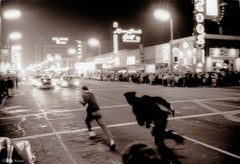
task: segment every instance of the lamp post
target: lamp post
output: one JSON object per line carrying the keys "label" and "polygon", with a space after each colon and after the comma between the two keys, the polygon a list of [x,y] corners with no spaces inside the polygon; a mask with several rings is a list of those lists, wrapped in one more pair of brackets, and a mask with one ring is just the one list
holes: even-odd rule
{"label": "lamp post", "polygon": [[[10,10],[6,10],[3,14],[3,18],[7,20],[13,20],[18,18],[21,17],[21,11],[17,9],[8,9]],[[2,46],[2,16],[0,16],[0,26],[1,32],[0,30],[1,36],[1,48]]]}
{"label": "lamp post", "polygon": [[[11,9],[13,10],[8,10],[3,13],[3,17],[8,20],[16,19],[20,17],[21,15],[21,11],[16,9]],[[3,32],[2,27],[2,16],[0,12],[0,51],[1,49],[0,53],[2,53],[2,50],[4,46],[3,45],[3,37],[2,30]],[[1,57],[0,64],[2,64],[2,61],[5,59]],[[0,8],[2,11],[1,0],[0,1]],[[9,37],[6,39],[8,39],[7,42],[9,42]],[[8,44],[7,46],[9,46]]]}
{"label": "lamp post", "polygon": [[157,20],[164,21],[169,21],[170,25],[170,51],[169,66],[169,72],[173,71],[172,70],[172,65],[173,59],[171,47],[171,41],[174,39],[173,34],[173,20],[169,12],[165,10],[159,9],[158,9],[154,11],[154,16]]}
{"label": "lamp post", "polygon": [[102,54],[101,53],[101,45],[99,40],[94,38],[92,38],[88,40],[88,44],[91,46],[95,47],[98,46],[98,55]]}

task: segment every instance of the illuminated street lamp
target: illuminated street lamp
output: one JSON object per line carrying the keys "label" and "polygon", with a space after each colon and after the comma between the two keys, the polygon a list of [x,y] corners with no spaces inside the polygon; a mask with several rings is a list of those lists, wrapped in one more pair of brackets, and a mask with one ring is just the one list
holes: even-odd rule
{"label": "illuminated street lamp", "polygon": [[13,32],[9,34],[9,38],[12,40],[18,40],[22,38],[22,34],[19,32]]}
{"label": "illuminated street lamp", "polygon": [[[16,9],[11,9],[13,10],[8,10],[3,13],[3,17],[8,20],[15,19],[19,18],[21,15],[21,11]],[[1,51],[3,47],[2,40],[3,42],[2,33],[2,16],[0,12],[0,47]],[[0,64],[2,63],[2,59],[1,57]],[[1,0],[0,1],[0,8],[1,6]],[[8,41],[9,43],[9,40]]]}
{"label": "illuminated street lamp", "polygon": [[159,20],[162,21],[170,21],[170,32],[171,40],[173,40],[173,21],[171,16],[169,12],[165,10],[159,9],[158,9],[154,11],[154,17]]}
{"label": "illuminated street lamp", "polygon": [[92,38],[88,40],[88,45],[95,47],[98,46],[98,53],[100,56],[101,52],[101,45],[98,39]]}
{"label": "illuminated street lamp", "polygon": [[[8,20],[11,20],[19,18],[21,15],[21,11],[16,9],[9,9],[11,10],[7,10],[3,13],[3,17]],[[2,29],[2,24],[1,20],[2,18],[0,14],[0,29]],[[2,47],[2,31],[0,31],[1,45]]]}
{"label": "illuminated street lamp", "polygon": [[10,45],[10,40],[18,40],[22,38],[22,34],[19,32],[13,32],[11,33],[10,33],[7,39],[7,46],[9,49]]}
{"label": "illuminated street lamp", "polygon": [[3,15],[5,19],[10,19],[8,20],[19,18],[21,15],[21,11],[16,9],[13,9],[5,11]]}
{"label": "illuminated street lamp", "polygon": [[[171,16],[169,12],[165,10],[159,9],[158,9],[154,11],[154,16],[157,20],[164,21],[169,21],[170,23],[170,41],[172,41],[174,39],[173,34],[173,21]],[[170,52],[169,67],[169,72],[173,71],[172,70],[172,65],[173,59],[172,61],[173,55],[172,57],[171,43],[170,45]]]}

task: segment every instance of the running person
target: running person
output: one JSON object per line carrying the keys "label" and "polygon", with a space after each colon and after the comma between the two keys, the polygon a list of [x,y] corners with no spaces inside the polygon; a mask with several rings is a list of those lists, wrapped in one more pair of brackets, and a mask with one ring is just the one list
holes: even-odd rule
{"label": "running person", "polygon": [[82,95],[83,101],[80,101],[81,104],[85,106],[86,112],[87,113],[86,117],[85,122],[89,131],[89,137],[90,139],[95,137],[96,135],[94,131],[92,131],[91,121],[96,120],[96,121],[99,125],[103,131],[108,140],[108,143],[111,150],[114,151],[115,149],[115,143],[113,139],[112,135],[110,131],[106,126],[106,124],[100,111],[100,108],[93,93],[89,91],[88,87],[87,86],[83,86],[82,89]]}
{"label": "running person", "polygon": [[[153,97],[146,95],[145,95],[141,97],[136,97],[136,92],[126,92],[124,95],[128,103],[132,106],[132,110],[136,117],[137,123],[141,126],[146,126],[146,128],[150,128],[150,125],[153,125],[152,132],[153,138],[154,136],[154,141],[163,159],[166,163],[171,163],[176,164],[180,163],[180,162],[172,151],[165,145],[164,140],[166,138],[173,139],[178,143],[183,143],[184,138],[170,130],[168,132],[166,129],[167,124],[167,120],[169,112],[171,113],[174,118],[174,111],[171,105],[171,104],[161,97]],[[162,110],[158,105],[162,105],[170,111],[166,111]]]}

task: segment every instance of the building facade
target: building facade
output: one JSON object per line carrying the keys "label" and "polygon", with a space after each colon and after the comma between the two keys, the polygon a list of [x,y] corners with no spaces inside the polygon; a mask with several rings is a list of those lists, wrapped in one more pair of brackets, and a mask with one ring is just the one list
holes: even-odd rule
{"label": "building facade", "polygon": [[113,71],[140,72],[152,73],[165,72],[169,72],[169,70],[176,72],[214,72],[223,70],[228,71],[240,71],[240,57],[239,53],[240,47],[240,36],[234,36],[206,34],[205,37],[206,42],[203,50],[199,51],[196,47],[196,41],[195,36],[192,36],[173,40],[168,43],[153,46],[149,47],[143,47],[143,58],[140,49],[128,50],[122,50],[117,53],[112,52],[98,56],[91,57],[84,60],[87,62],[95,62],[96,71]]}

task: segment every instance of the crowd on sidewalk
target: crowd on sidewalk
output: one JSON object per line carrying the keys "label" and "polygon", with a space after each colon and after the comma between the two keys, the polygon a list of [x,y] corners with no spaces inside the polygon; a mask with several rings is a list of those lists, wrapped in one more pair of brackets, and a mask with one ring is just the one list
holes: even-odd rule
{"label": "crowd on sidewalk", "polygon": [[131,82],[139,84],[161,85],[169,87],[198,87],[203,86],[210,87],[231,86],[236,86],[240,85],[240,72],[227,71],[220,71],[222,72],[191,73],[192,72],[182,73],[140,73],[142,72],[134,73],[102,73],[98,75],[98,80],[105,81],[118,81]]}
{"label": "crowd on sidewalk", "polygon": [[2,106],[4,102],[5,99],[9,97],[12,97],[14,93],[14,88],[18,88],[18,78],[17,76],[9,75],[1,75],[0,73],[0,106]]}

